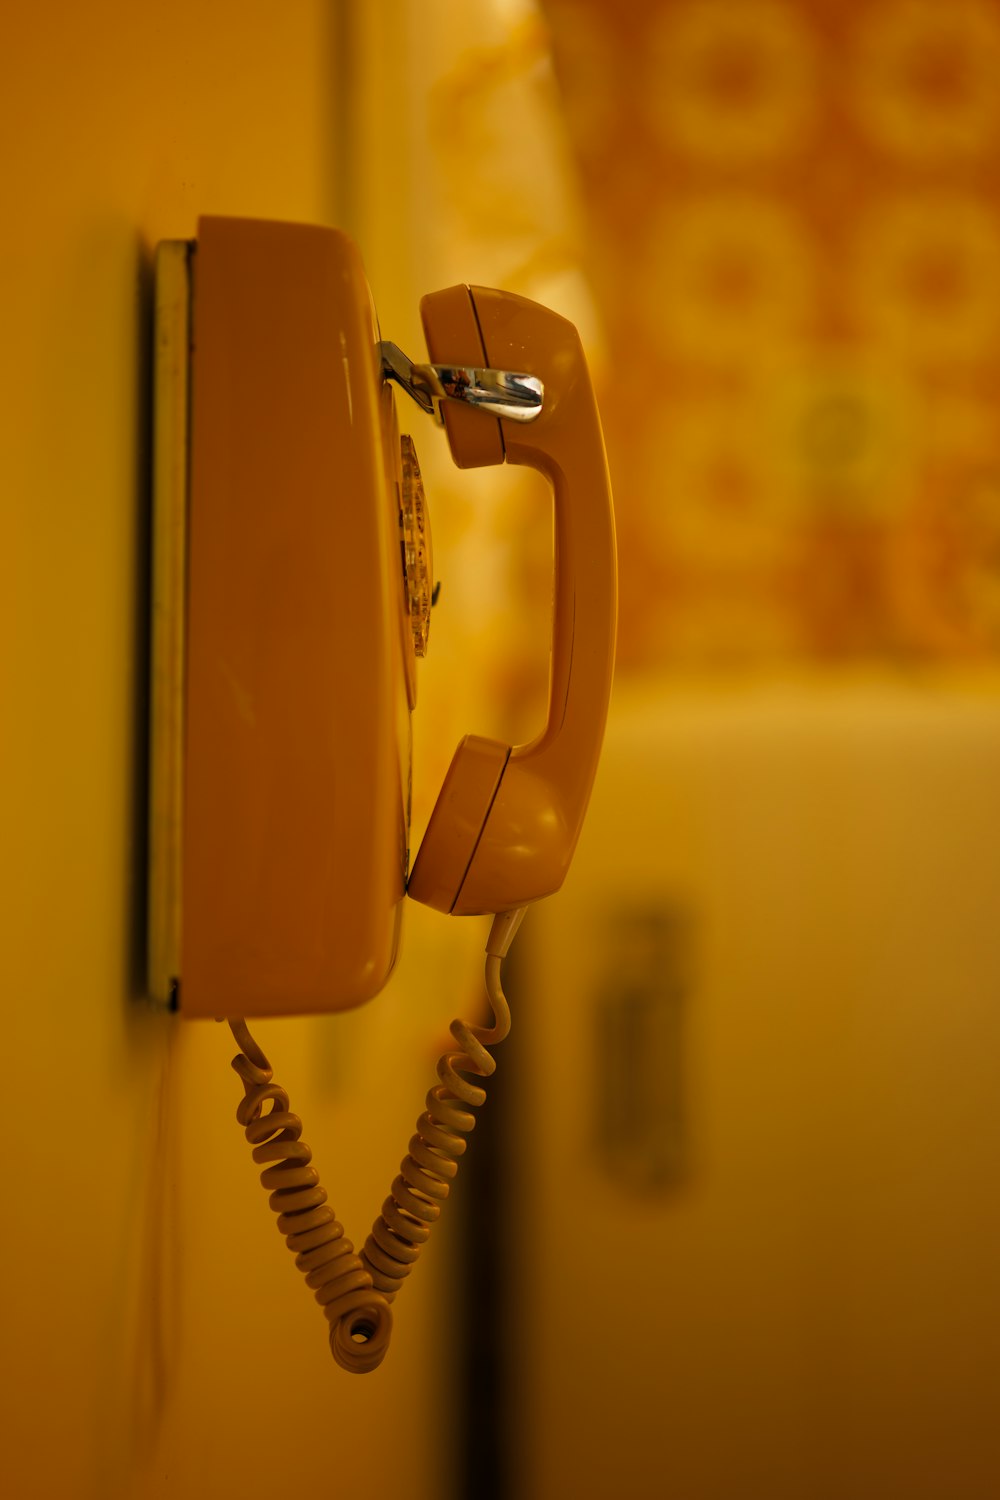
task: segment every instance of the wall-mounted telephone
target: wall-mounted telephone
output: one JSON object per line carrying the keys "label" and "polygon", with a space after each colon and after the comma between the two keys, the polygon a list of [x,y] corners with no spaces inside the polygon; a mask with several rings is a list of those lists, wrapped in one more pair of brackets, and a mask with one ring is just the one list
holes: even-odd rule
{"label": "wall-mounted telephone", "polygon": [[[390,1304],[440,1211],[483,1091],[468,1079],[494,1071],[487,1047],[507,1034],[508,1016],[498,971],[526,906],[561,886],[580,831],[601,746],[611,684],[616,616],[615,544],[609,484],[597,408],[578,334],[565,319],[517,295],[460,286],[425,297],[421,308],[430,361],[416,364],[381,337],[359,256],[350,239],[335,230],[251,220],[203,218],[195,241],[161,244],[157,258],[149,960],[149,992],[187,1017],[227,1018],[242,1050],[233,1063],[246,1089],[239,1113],[283,1233],[330,1320],[334,1356],[349,1370],[372,1369],[383,1359],[391,1326]],[[426,647],[433,580],[428,516],[414,445],[397,427],[397,389],[444,422],[454,462],[462,468],[507,462],[537,467],[552,483],[555,530],[554,612],[548,720],[536,740],[518,748],[471,734],[459,744],[413,866],[409,869],[410,715],[417,703],[417,660]],[[492,1029],[452,1025],[458,1048],[445,1058],[392,1193],[359,1256],[328,1206],[299,1126],[243,1018],[344,1009],[371,999],[385,984],[396,958],[405,893],[444,912],[496,915],[487,948],[487,989],[497,1018]]]}

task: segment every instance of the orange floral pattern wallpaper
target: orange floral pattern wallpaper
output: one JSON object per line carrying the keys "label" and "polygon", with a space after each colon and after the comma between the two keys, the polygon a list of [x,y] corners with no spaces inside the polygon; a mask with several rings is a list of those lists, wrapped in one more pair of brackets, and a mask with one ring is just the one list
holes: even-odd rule
{"label": "orange floral pattern wallpaper", "polygon": [[1000,0],[654,0],[622,6],[595,0],[550,0],[543,8],[586,218],[582,254],[604,325],[603,409],[618,510],[622,570],[621,668],[634,671],[780,665],[802,661],[965,662],[995,659],[1000,641]]}

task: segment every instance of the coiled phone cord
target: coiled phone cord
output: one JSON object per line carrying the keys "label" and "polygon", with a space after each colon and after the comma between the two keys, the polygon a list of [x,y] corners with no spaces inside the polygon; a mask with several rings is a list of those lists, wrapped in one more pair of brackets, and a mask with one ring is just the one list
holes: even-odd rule
{"label": "coiled phone cord", "polygon": [[387,1350],[392,1326],[392,1312],[384,1299],[373,1290],[371,1275],[366,1271],[328,1202],[308,1145],[301,1140],[301,1119],[289,1110],[289,1095],[273,1081],[270,1063],[241,1018],[227,1022],[241,1051],[231,1064],[243,1082],[245,1094],[236,1111],[250,1145],[255,1163],[268,1164],[260,1175],[263,1186],[270,1191],[269,1205],[278,1216],[277,1224],[331,1326],[330,1344],[335,1360],[346,1370],[361,1374],[379,1366]]}
{"label": "coiled phone cord", "polygon": [[461,1075],[470,1073],[483,1079],[492,1075],[497,1065],[486,1048],[505,1040],[510,1028],[510,1011],[500,983],[500,967],[526,911],[524,907],[496,916],[487,945],[485,982],[494,1017],[492,1027],[472,1027],[458,1018],[449,1027],[459,1049],[444,1054],[436,1065],[439,1083],[426,1094],[426,1110],[420,1115],[405,1160],[360,1255],[376,1290],[391,1302],[415,1263],[448,1194],[477,1118],[470,1112],[484,1103],[486,1090]]}
{"label": "coiled phone cord", "polygon": [[327,1201],[309,1148],[301,1139],[302,1121],[290,1111],[288,1093],[273,1081],[270,1063],[241,1018],[227,1022],[241,1051],[231,1064],[245,1087],[236,1115],[251,1145],[254,1162],[267,1165],[260,1175],[280,1230],[330,1323],[330,1345],[336,1362],[352,1373],[368,1372],[383,1362],[393,1326],[390,1304],[414,1264],[447,1197],[476,1118],[471,1112],[485,1102],[485,1090],[461,1075],[470,1073],[485,1079],[497,1066],[487,1048],[504,1040],[510,1029],[510,1011],[500,983],[500,967],[526,911],[523,907],[495,917],[487,945],[485,980],[494,1018],[492,1027],[472,1027],[458,1019],[450,1027],[459,1049],[443,1055],[438,1064],[439,1084],[429,1091],[405,1160],[359,1257]]}

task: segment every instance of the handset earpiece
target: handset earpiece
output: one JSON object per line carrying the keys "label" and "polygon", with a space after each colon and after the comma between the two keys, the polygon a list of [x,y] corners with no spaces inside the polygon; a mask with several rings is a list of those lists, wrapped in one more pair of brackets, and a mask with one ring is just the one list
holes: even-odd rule
{"label": "handset earpiece", "polygon": [[521,296],[480,288],[455,287],[426,297],[420,307],[431,359],[437,363],[528,372],[544,386],[543,410],[530,424],[505,420],[452,401],[441,405],[453,459],[462,468],[507,462],[531,466],[545,475],[552,486],[555,524],[553,626],[548,716],[539,737],[518,748],[470,734],[458,745],[409,879],[409,894],[422,903],[456,914],[488,914],[519,907],[556,891],[563,882],[579,835],[599,757],[610,695],[616,627],[616,552],[609,477],[596,401],[579,335],[568,320]]}

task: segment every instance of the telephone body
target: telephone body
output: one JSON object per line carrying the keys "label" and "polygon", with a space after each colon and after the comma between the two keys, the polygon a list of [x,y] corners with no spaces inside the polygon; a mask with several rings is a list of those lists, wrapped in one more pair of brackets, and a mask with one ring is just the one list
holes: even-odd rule
{"label": "telephone body", "polygon": [[[176,1000],[187,1017],[339,1011],[371,999],[385,984],[397,954],[404,893],[448,913],[495,913],[544,897],[561,886],[578,836],[599,754],[611,685],[616,615],[615,543],[606,459],[592,386],[576,329],[560,316],[510,293],[458,286],[426,297],[421,308],[430,357],[445,372],[528,372],[544,389],[540,411],[528,422],[444,396],[439,407],[457,466],[530,464],[548,477],[554,494],[556,572],[548,723],[533,743],[517,748],[470,734],[457,749],[411,873],[409,867],[410,716],[417,703],[417,652],[429,609],[429,524],[417,474],[406,474],[388,360],[358,252],[348,236],[327,228],[208,216],[200,221],[197,241],[160,246],[158,289],[149,987],[154,998]],[[422,558],[407,557],[407,526],[427,540]]]}
{"label": "telephone body", "polygon": [[[430,362],[416,363],[382,338],[360,258],[349,237],[330,228],[207,216],[193,242],[167,242],[158,249],[156,287],[148,976],[150,994],[188,1017],[227,1018],[243,1050],[234,1062],[247,1094],[238,1113],[269,1187],[280,1227],[330,1320],[333,1352],[347,1368],[372,1369],[385,1351],[391,1301],[440,1206],[482,1091],[458,1075],[493,1071],[483,1042],[501,1040],[506,1027],[452,1027],[461,1050],[442,1061],[431,1111],[359,1259],[328,1208],[293,1115],[243,1017],[343,1010],[372,999],[387,981],[398,952],[404,895],[451,914],[493,914],[486,983],[498,1019],[505,1010],[498,969],[525,907],[561,886],[578,838],[600,752],[611,686],[616,622],[615,542],[609,483],[598,412],[578,333],[564,318],[517,295],[463,285],[428,295],[420,305]],[[555,542],[551,671],[547,721],[532,743],[515,747],[470,733],[460,742],[411,869],[410,846],[411,715],[417,706],[417,661],[427,642],[433,581],[429,520],[413,441],[399,432],[401,393],[442,422],[459,468],[516,463],[538,468],[552,486]]]}
{"label": "telephone body", "polygon": [[409,715],[417,699],[414,652],[400,563],[399,514],[402,479],[394,400],[380,372],[375,314],[356,250],[346,237],[328,229],[206,217],[193,244],[167,244],[159,250],[154,623],[149,983],[155,998],[175,997],[184,1016],[299,1013],[341,1009],[368,1000],[383,986],[395,961],[408,863]]}

